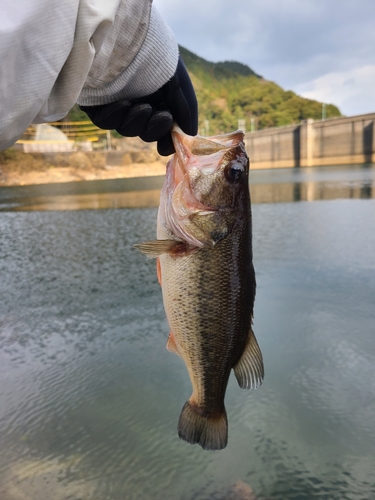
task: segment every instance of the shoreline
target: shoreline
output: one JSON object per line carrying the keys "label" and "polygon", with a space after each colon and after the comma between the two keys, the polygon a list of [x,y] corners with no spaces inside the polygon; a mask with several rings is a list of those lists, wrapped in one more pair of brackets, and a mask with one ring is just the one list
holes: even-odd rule
{"label": "shoreline", "polygon": [[162,157],[157,153],[156,144],[143,142],[138,137],[130,138],[113,139],[113,149],[109,150],[88,151],[76,150],[69,152],[42,152],[26,153],[16,146],[0,152],[0,187],[21,186],[85,181],[157,176],[165,175],[166,167],[169,157]]}
{"label": "shoreline", "polygon": [[143,177],[160,176],[165,175],[166,162],[157,161],[146,164],[142,163],[135,163],[124,165],[109,165],[99,168],[82,169],[70,166],[68,167],[52,167],[44,169],[40,169],[24,171],[20,171],[16,168],[12,169],[6,169],[6,171],[0,171],[0,187],[21,186],[44,184],[50,184],[70,182],[78,182],[82,181],[116,179]]}

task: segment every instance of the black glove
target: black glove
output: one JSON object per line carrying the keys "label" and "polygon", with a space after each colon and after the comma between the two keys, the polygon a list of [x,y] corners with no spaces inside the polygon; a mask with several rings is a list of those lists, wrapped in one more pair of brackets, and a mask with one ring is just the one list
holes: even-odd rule
{"label": "black glove", "polygon": [[80,106],[96,126],[103,129],[114,129],[123,136],[133,137],[138,136],[146,142],[157,141],[157,148],[160,155],[167,156],[175,151],[170,133],[173,123],[176,122],[184,132],[190,135],[196,135],[198,126],[198,108],[195,93],[191,81],[181,57],[179,57],[177,68],[174,76],[162,87],[152,95],[128,101],[124,100],[117,101],[107,105],[89,106]]}

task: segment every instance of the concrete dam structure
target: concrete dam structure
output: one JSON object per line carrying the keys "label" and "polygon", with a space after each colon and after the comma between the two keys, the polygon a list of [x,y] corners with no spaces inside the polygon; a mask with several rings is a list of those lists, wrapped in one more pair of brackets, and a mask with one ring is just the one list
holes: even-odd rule
{"label": "concrete dam structure", "polygon": [[261,130],[245,134],[246,149],[250,159],[251,169],[323,166],[358,164],[368,164],[375,163],[375,113],[355,116],[335,118],[317,121],[310,119],[304,121],[300,124]]}

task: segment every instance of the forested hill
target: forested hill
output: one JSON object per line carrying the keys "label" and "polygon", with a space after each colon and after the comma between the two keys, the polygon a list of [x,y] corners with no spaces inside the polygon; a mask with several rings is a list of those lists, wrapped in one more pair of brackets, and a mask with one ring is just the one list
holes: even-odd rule
{"label": "forested hill", "polygon": [[[216,63],[209,62],[184,48],[180,46],[180,51],[193,82],[197,94],[199,106],[199,125],[202,132],[205,125],[205,119],[209,121],[209,134],[228,132],[237,128],[239,119],[245,119],[247,128],[249,131],[252,117],[257,129],[297,123],[306,118],[321,119],[322,115],[322,103],[301,97],[291,91],[286,91],[276,84],[266,80],[242,63],[231,61],[227,61]],[[341,116],[338,108],[331,104],[326,104],[326,118]]]}

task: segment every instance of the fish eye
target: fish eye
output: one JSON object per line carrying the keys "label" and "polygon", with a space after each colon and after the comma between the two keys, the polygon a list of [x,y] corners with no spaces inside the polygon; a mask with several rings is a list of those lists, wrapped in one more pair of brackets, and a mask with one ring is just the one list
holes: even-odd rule
{"label": "fish eye", "polygon": [[240,182],[242,178],[245,171],[244,167],[241,163],[235,162],[233,162],[229,164],[229,165],[225,170],[225,176],[227,180],[229,183],[236,184]]}

